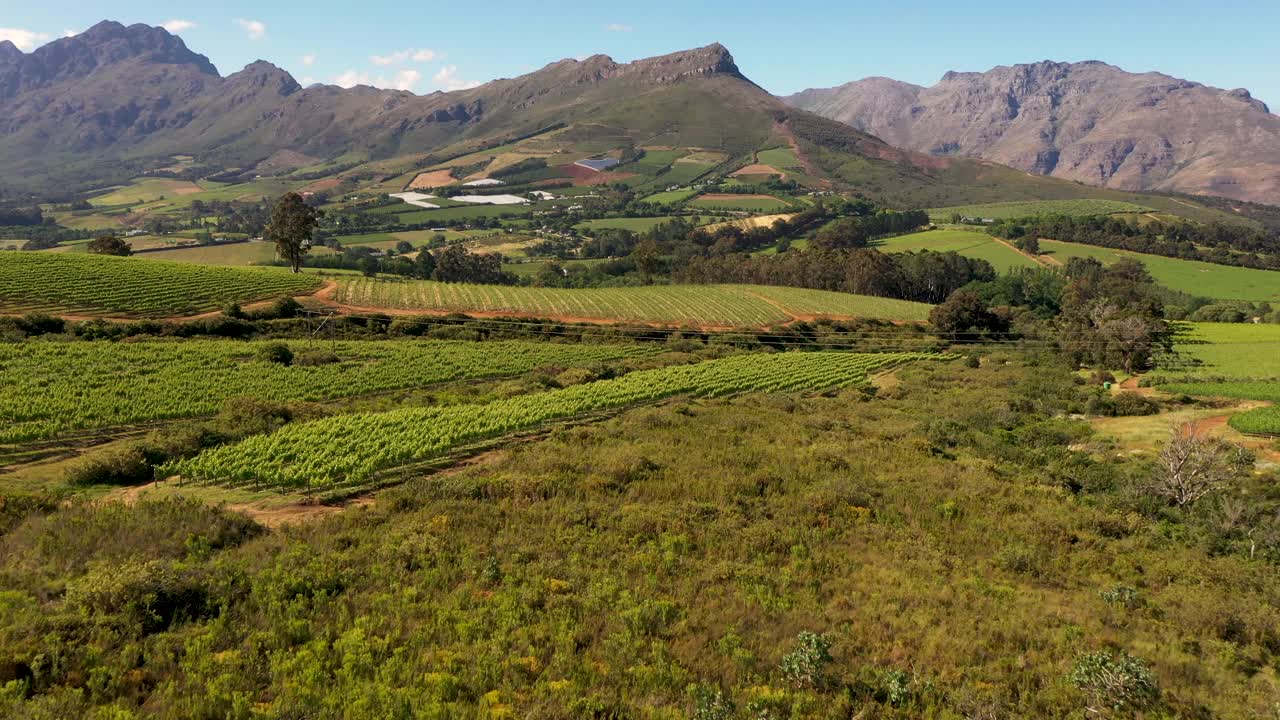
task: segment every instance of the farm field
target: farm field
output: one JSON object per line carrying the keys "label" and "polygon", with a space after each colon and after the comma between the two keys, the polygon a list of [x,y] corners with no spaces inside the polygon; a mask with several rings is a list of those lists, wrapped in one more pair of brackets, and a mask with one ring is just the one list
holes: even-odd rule
{"label": "farm field", "polygon": [[691,189],[681,190],[665,191],[656,193],[643,198],[642,202],[664,205],[673,205],[684,201],[695,195],[698,191]]}
{"label": "farm field", "polygon": [[795,153],[790,147],[785,148],[775,148],[758,152],[756,155],[758,164],[767,165],[785,171],[798,170],[803,171],[803,167]]}
{"label": "farm field", "polygon": [[[675,219],[675,215],[649,218],[607,218],[587,220],[574,226],[576,229],[583,230],[610,228],[623,229],[638,233],[643,233],[657,226]],[[713,218],[702,218],[699,224],[705,224]]]}
{"label": "farm field", "polygon": [[[655,346],[498,341],[484,343],[406,340],[338,342],[334,348],[340,363],[314,366],[285,366],[260,359],[262,348],[271,343],[258,341],[195,340],[129,342],[32,342],[0,345],[0,364],[13,379],[0,388],[0,444],[53,437],[69,431],[214,414],[226,399],[243,396],[276,401],[298,400],[315,402],[452,381],[519,374],[541,367],[579,367],[606,360],[657,353]],[[288,343],[296,355],[308,350],[308,343],[296,341]]]}
{"label": "farm field", "polygon": [[[708,327],[754,327],[786,322],[805,316],[862,317],[901,320],[925,320],[931,306],[913,302],[824,291],[745,285],[683,285],[588,289],[560,289],[436,283],[429,281],[394,281],[364,278],[342,279],[331,299],[340,304],[366,309],[501,314],[600,321],[631,322]],[[789,306],[789,300],[801,303],[796,307]]]}
{"label": "farm field", "polygon": [[689,202],[690,207],[721,210],[774,213],[786,210],[792,206],[788,203],[772,196],[760,195],[708,194],[699,197]]}
{"label": "farm field", "polygon": [[1154,212],[1153,208],[1122,201],[1099,199],[1076,199],[1071,200],[1020,201],[956,206],[929,209],[929,216],[936,222],[948,222],[954,214],[976,218],[1008,219],[1047,214],[1056,214],[1082,217],[1120,213],[1139,213]]}
{"label": "farm field", "polygon": [[77,314],[158,317],[189,315],[219,309],[232,302],[242,303],[313,291],[321,284],[315,277],[269,268],[232,268],[83,254],[35,253],[0,253],[0,312],[59,312]]}
{"label": "farm field", "polygon": [[942,229],[909,234],[877,241],[874,247],[885,252],[915,252],[922,251],[943,252],[954,251],[963,256],[989,261],[998,272],[1007,272],[1014,269],[1039,267],[1035,261],[1023,254],[999,242],[988,234],[972,231]]}
{"label": "farm field", "polygon": [[[1224,397],[1280,403],[1280,325],[1243,323],[1192,323],[1188,341],[1178,344],[1178,351],[1204,364],[1181,377],[1174,375],[1162,379],[1157,386],[1166,392],[1199,396]],[[1232,415],[1230,425],[1243,432],[1280,435],[1280,407],[1266,407]]]}
{"label": "farm field", "polygon": [[1064,263],[1070,257],[1089,257],[1097,259],[1105,264],[1111,264],[1122,259],[1133,259],[1143,263],[1148,271],[1158,283],[1171,289],[1199,296],[1227,300],[1271,301],[1280,299],[1280,272],[1228,266],[1111,249],[1087,245],[1049,240],[1041,240],[1040,245],[1043,253]]}
{"label": "farm field", "polygon": [[145,178],[136,180],[128,186],[112,190],[111,192],[91,198],[90,204],[99,207],[147,203],[181,196],[198,194],[204,192],[203,188],[195,182],[165,178]]}
{"label": "farm field", "polygon": [[344,246],[368,246],[381,247],[385,245],[393,248],[399,241],[406,241],[418,247],[428,244],[438,235],[443,235],[447,242],[451,242],[465,240],[471,237],[465,232],[450,229],[432,230],[424,230],[336,236],[335,239]]}
{"label": "farm field", "polygon": [[712,397],[741,392],[812,390],[844,387],[865,381],[868,373],[918,359],[941,359],[946,356],[903,353],[869,354],[835,353],[784,353],[773,355],[754,354],[631,373],[620,378],[474,405],[396,410],[388,412],[338,416],[286,427],[275,433],[205,452],[194,458],[172,464],[161,471],[210,482],[238,484],[264,484],[277,487],[326,489],[344,483],[360,485],[380,471],[440,457],[463,445],[536,427],[548,422],[594,412],[645,403],[677,395]]}
{"label": "farm field", "polygon": [[[266,242],[246,242],[229,244],[166,250],[136,254],[136,258],[148,260],[190,263],[221,266],[237,266],[270,265],[277,257],[274,244]],[[313,255],[329,254],[333,252],[330,248],[316,247],[311,250]]]}

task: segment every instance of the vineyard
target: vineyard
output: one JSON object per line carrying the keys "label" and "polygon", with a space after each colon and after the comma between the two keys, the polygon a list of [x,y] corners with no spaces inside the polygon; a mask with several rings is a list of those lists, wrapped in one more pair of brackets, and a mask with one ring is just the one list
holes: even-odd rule
{"label": "vineyard", "polygon": [[1069,200],[1021,201],[933,208],[928,211],[931,218],[938,222],[948,222],[955,213],[966,217],[999,219],[1022,218],[1047,214],[1057,214],[1081,217],[1126,213],[1154,212],[1151,208],[1127,202],[1099,199],[1075,199]]}
{"label": "vineyard", "polygon": [[216,267],[86,254],[9,252],[0,254],[0,312],[60,312],[84,314],[159,317],[189,315],[217,309],[233,302],[247,302],[313,291],[321,284],[314,276],[292,274],[281,269]]}
{"label": "vineyard", "polygon": [[[1169,393],[1209,397],[1226,397],[1242,400],[1258,400],[1280,404],[1280,326],[1248,323],[1189,323],[1190,333],[1178,347],[1179,351],[1202,365],[1196,376],[1174,376],[1154,379],[1152,384]],[[1265,407],[1231,416],[1230,425],[1241,432],[1263,434],[1280,434],[1280,408]]]}
{"label": "vineyard", "polygon": [[815,290],[743,285],[673,286],[585,289],[560,289],[438,283],[427,281],[395,281],[360,278],[341,279],[332,300],[348,306],[413,311],[491,313],[546,317],[712,327],[754,327],[783,323],[807,316],[866,317],[899,320],[925,320],[931,306],[907,301]]}
{"label": "vineyard", "polygon": [[837,388],[864,382],[870,372],[918,359],[942,359],[942,354],[904,354],[788,353],[772,355],[745,355],[691,365],[635,372],[619,378],[476,405],[404,409],[387,412],[338,416],[286,427],[275,433],[212,450],[159,470],[186,478],[223,484],[325,489],[363,484],[381,471],[443,456],[470,443],[534,428],[551,421],[683,395],[710,397],[750,391],[769,392]]}
{"label": "vineyard", "polygon": [[[67,431],[213,414],[229,397],[252,396],[260,399],[319,401],[459,380],[520,374],[539,367],[582,366],[605,360],[651,354],[655,348],[624,345],[559,344],[529,342],[367,341],[338,343],[335,349],[340,363],[305,367],[280,365],[258,359],[264,342],[211,341],[102,343],[98,342],[0,344],[0,370],[8,381],[0,387],[0,444],[47,438]],[[305,343],[291,343],[294,353],[305,351]]]}

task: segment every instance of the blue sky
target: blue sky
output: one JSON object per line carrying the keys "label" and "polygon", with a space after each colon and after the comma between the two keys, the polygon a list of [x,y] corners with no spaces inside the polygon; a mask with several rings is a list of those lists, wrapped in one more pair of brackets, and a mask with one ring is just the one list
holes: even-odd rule
{"label": "blue sky", "polygon": [[113,0],[108,11],[101,2],[6,0],[0,33],[26,49],[67,32],[79,31],[106,17],[127,23],[170,24],[195,51],[208,55],[225,75],[260,57],[285,68],[303,81],[398,85],[422,93],[521,74],[562,58],[604,53],[623,61],[722,41],[731,50],[746,75],[779,95],[879,74],[921,84],[932,84],[947,70],[986,70],[993,66],[1048,59],[1068,61],[1099,59],[1132,71],[1154,70],[1224,88],[1246,87],[1274,108],[1280,105],[1280,77],[1275,28],[1280,26],[1280,2],[1145,0],[1131,2],[1000,0],[964,4],[955,0],[819,2],[646,0],[631,3],[567,0],[524,2],[440,2],[239,0],[194,4],[140,0]]}

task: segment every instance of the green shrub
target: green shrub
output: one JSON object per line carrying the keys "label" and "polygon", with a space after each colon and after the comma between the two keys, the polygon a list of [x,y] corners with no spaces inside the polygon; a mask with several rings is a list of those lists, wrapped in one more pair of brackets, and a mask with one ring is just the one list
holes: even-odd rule
{"label": "green shrub", "polygon": [[310,350],[299,353],[295,356],[292,363],[294,366],[307,367],[341,363],[341,358],[331,351],[325,350]]}
{"label": "green shrub", "polygon": [[1103,708],[1117,712],[1129,712],[1145,710],[1155,705],[1159,698],[1159,691],[1156,678],[1145,662],[1121,650],[1114,654],[1102,651],[1086,655],[1078,659],[1068,678],[1069,682],[1087,696],[1089,712],[1096,714]]}
{"label": "green shrub", "polygon": [[1126,609],[1133,609],[1137,607],[1141,604],[1140,598],[1137,590],[1131,586],[1123,585],[1117,585],[1112,588],[1099,593],[1101,599],[1109,605]]}
{"label": "green shrub", "polygon": [[266,362],[288,366],[292,364],[294,357],[293,353],[287,345],[283,343],[270,343],[261,348],[259,355],[260,359]]}
{"label": "green shrub", "polygon": [[67,327],[64,319],[44,314],[33,314],[24,315],[18,322],[20,328],[29,336],[34,336],[63,333]]}
{"label": "green shrub", "polygon": [[1125,391],[1114,396],[1111,401],[1114,411],[1113,415],[1122,417],[1133,416],[1146,416],[1160,413],[1160,405],[1148,397],[1132,391]]}
{"label": "green shrub", "polygon": [[692,716],[693,720],[730,720],[735,717],[735,707],[732,701],[719,688],[711,688],[700,686],[694,690],[694,711]]}
{"label": "green shrub", "polygon": [[803,631],[797,636],[795,648],[782,658],[780,667],[785,677],[798,688],[819,688],[824,684],[826,667],[833,661],[829,651],[833,643],[824,636],[807,631]]}
{"label": "green shrub", "polygon": [[68,605],[90,616],[105,617],[119,617],[145,634],[163,630],[178,620],[203,618],[209,611],[208,593],[202,584],[169,562],[130,560],[98,566],[67,586],[66,601]]}
{"label": "green shrub", "polygon": [[74,464],[67,470],[66,479],[69,484],[80,486],[103,485],[139,485],[153,480],[153,470],[142,450],[136,445],[127,446],[91,454]]}

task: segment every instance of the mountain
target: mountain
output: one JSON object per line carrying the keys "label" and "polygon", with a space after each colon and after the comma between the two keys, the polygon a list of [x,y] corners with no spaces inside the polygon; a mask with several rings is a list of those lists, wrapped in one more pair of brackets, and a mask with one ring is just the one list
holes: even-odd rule
{"label": "mountain", "polygon": [[882,77],[868,78],[834,88],[807,90],[784,99],[788,104],[843,122],[898,146],[941,156],[972,156],[1036,173],[1116,189],[1174,191],[1280,204],[1280,118],[1243,89],[1227,91],[1157,73],[1134,74],[1100,62],[1062,63],[1046,61],[1030,64],[998,67],[986,72],[947,72],[938,84],[927,88]]}
{"label": "mountain", "polygon": [[848,191],[902,207],[926,207],[1007,200],[1127,196],[1027,174],[995,163],[898,149],[871,134],[784,103],[746,78],[721,44],[621,64],[604,55],[559,61],[520,77],[496,80],[471,89],[423,95],[368,87],[301,86],[288,72],[261,60],[225,77],[204,57],[162,28],[104,21],[78,36],[58,39],[26,55],[9,43],[0,44],[0,161],[7,170],[0,178],[0,197],[66,198],[153,172],[240,178],[284,174],[328,160],[335,171],[378,182],[479,150],[554,132],[555,154],[587,156],[646,147],[678,147],[721,153],[725,172],[757,161],[758,151],[790,147],[798,164],[787,173],[808,186]]}

